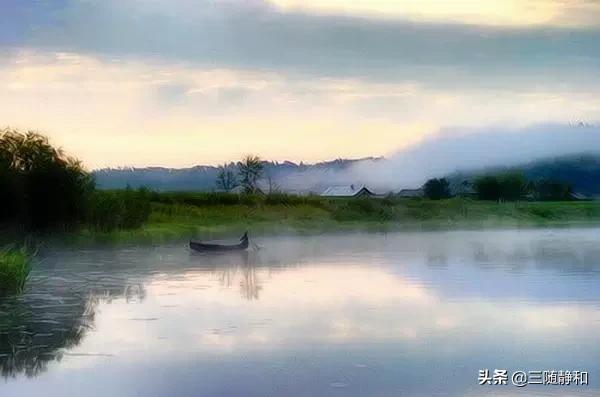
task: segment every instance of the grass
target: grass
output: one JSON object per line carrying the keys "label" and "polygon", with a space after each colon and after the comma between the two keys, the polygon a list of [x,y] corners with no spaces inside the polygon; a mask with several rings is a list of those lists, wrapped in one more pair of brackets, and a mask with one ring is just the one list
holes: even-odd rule
{"label": "grass", "polygon": [[31,255],[23,248],[19,249],[11,248],[0,250],[0,296],[3,295],[18,293],[22,291],[31,269]]}
{"label": "grass", "polygon": [[467,229],[578,226],[600,225],[600,202],[512,202],[500,203],[456,198],[447,200],[405,199],[386,198],[370,199],[328,199],[317,197],[300,197],[281,194],[262,196],[239,196],[210,193],[154,193],[149,220],[138,229],[103,232],[86,230],[69,235],[70,239],[76,242],[135,243],[146,242],[157,243],[165,241],[196,237],[211,238],[240,234],[245,230],[250,230],[253,234],[282,233],[319,233],[332,231],[369,230],[387,231],[398,230]]}

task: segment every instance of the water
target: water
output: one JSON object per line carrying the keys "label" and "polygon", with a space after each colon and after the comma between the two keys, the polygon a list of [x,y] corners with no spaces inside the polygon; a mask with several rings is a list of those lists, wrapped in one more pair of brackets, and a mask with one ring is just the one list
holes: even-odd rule
{"label": "water", "polygon": [[[245,254],[207,255],[189,253],[184,244],[121,249],[53,250],[41,253],[42,261],[34,270],[26,293],[17,299],[5,299],[0,305],[0,396],[254,396],[600,396],[600,229],[584,230],[545,230],[332,235],[313,237],[277,237],[256,239],[262,250]],[[579,370],[589,372],[589,386],[532,386],[478,385],[479,369],[533,370]]]}

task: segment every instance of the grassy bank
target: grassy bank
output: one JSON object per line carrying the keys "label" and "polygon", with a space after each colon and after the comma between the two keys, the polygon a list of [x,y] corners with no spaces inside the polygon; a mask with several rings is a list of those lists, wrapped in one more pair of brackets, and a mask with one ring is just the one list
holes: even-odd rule
{"label": "grassy bank", "polygon": [[318,197],[302,197],[283,195],[259,196],[241,196],[198,193],[154,194],[148,221],[140,228],[128,230],[117,230],[105,233],[87,230],[70,235],[71,239],[78,242],[92,241],[109,242],[158,242],[199,236],[205,238],[233,235],[248,230],[255,234],[284,233],[318,233],[330,231],[359,230],[422,230],[570,226],[585,226],[600,225],[600,202],[512,202],[500,203],[456,198],[447,200],[401,199],[326,199]]}
{"label": "grassy bank", "polygon": [[5,249],[0,252],[0,296],[16,293],[20,292],[23,289],[31,268],[31,257],[25,249]]}

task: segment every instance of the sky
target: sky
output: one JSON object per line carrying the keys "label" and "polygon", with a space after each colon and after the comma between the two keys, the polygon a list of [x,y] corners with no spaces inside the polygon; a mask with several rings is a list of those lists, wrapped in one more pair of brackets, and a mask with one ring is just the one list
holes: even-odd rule
{"label": "sky", "polygon": [[234,161],[251,152],[270,160],[319,161],[343,157],[390,156],[434,139],[448,140],[449,131],[525,130],[548,125],[599,124],[600,113],[600,0],[459,0],[451,2],[427,0],[2,0],[0,18],[0,125],[41,131],[90,168],[126,166],[163,166],[178,167]]}

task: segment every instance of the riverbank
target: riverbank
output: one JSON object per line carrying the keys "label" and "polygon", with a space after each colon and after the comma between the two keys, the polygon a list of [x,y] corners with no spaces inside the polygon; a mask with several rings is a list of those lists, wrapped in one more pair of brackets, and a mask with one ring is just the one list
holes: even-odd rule
{"label": "riverbank", "polygon": [[213,202],[204,198],[193,201],[189,193],[184,200],[154,200],[148,221],[138,229],[103,232],[84,230],[63,236],[69,243],[82,244],[93,242],[110,243],[158,243],[180,239],[197,238],[207,239],[234,236],[248,229],[253,234],[299,233],[308,234],[341,231],[373,231],[463,229],[600,226],[600,202],[510,202],[500,203],[457,198],[447,200],[397,199],[333,199],[311,198],[284,200],[284,196],[276,200],[259,199],[233,200],[229,202]]}

